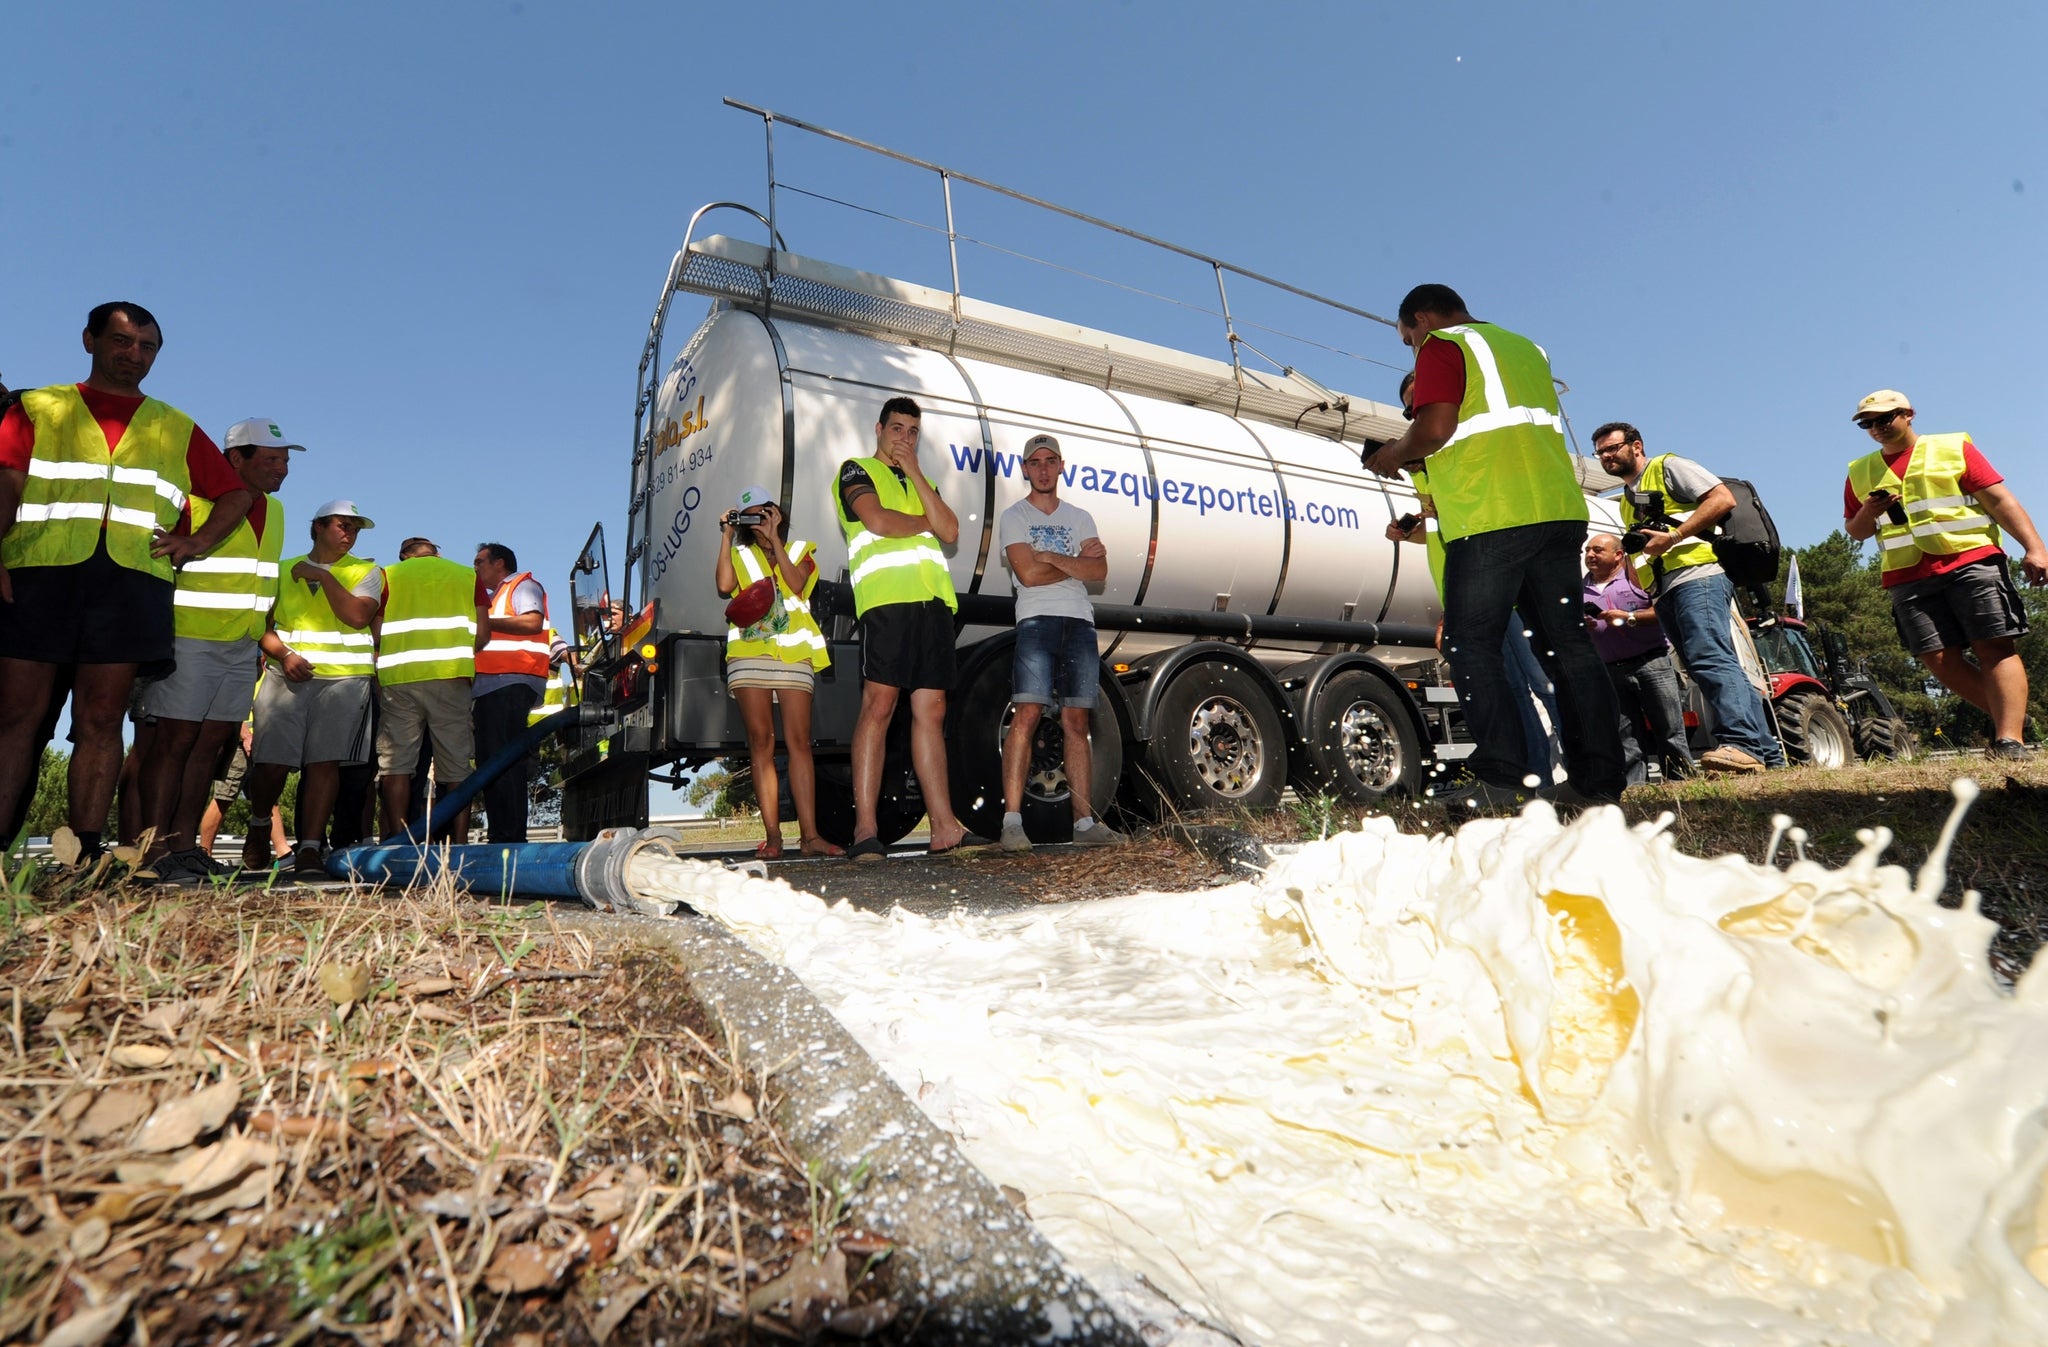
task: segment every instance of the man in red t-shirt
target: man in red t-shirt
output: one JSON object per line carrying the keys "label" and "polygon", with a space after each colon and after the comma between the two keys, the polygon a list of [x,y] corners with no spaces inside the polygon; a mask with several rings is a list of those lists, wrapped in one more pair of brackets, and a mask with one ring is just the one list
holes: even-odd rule
{"label": "man in red t-shirt", "polygon": [[[122,760],[121,724],[138,671],[168,663],[172,655],[173,582],[111,559],[103,514],[98,548],[85,561],[62,565],[0,565],[0,819],[11,818],[36,779],[39,734],[61,667],[73,668],[72,715],[76,744],[69,768],[69,817],[81,849],[76,859],[89,863],[97,851]],[[91,309],[81,338],[92,367],[75,392],[113,453],[147,399],[141,389],[162,344],[161,328],[146,308],[115,301]],[[148,551],[178,566],[213,549],[243,519],[255,497],[196,423],[185,452],[189,490],[215,503],[204,527],[187,535],[156,530]],[[36,452],[39,433],[55,444],[62,432],[17,403],[0,418],[0,541],[13,531],[31,472],[39,462],[45,475],[61,479],[75,465]],[[71,397],[68,387],[41,391]]]}
{"label": "man in red t-shirt", "polygon": [[[1920,536],[1987,531],[1986,518],[2022,544],[2022,568],[2029,585],[2048,584],[2048,552],[2025,510],[1967,436],[1937,438],[1961,439],[1962,467],[1951,494],[1918,502],[1881,486],[1858,497],[1856,468],[1914,490],[1908,476],[1916,455],[1929,452],[1913,429],[1914,411],[1904,394],[1885,388],[1861,399],[1853,418],[1877,445],[1885,471],[1876,468],[1875,457],[1853,463],[1844,491],[1845,529],[1859,543],[1888,529],[1883,554],[1906,548],[1911,564],[1886,566],[1881,575],[1902,641],[1946,687],[1989,716],[1994,727],[1990,756],[2017,759],[2031,756],[2022,739],[2028,694],[2027,676],[2015,646],[2029,626],[2004,547],[1996,540],[1955,552],[1932,552],[1914,545]],[[1920,521],[1907,532],[1909,514]]]}

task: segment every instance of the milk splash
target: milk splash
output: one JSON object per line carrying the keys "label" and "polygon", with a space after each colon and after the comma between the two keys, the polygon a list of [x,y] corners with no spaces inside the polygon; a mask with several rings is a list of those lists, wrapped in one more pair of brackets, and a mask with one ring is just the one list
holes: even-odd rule
{"label": "milk splash", "polygon": [[1880,865],[1881,834],[1841,871],[1798,858],[1784,869],[1686,857],[1654,829],[1596,809],[1567,827],[1537,804],[1517,819],[1473,822],[1451,836],[1405,836],[1383,821],[1301,849],[1256,882],[1196,894],[1146,895],[990,916],[875,916],[691,862],[638,861],[641,888],[687,899],[793,969],[991,1178],[1023,1191],[1039,1227],[1099,1289],[1178,1342],[1457,1344],[2048,1343],[2048,959],[2004,991],[1986,963],[1992,922],[1936,903],[1941,876]]}

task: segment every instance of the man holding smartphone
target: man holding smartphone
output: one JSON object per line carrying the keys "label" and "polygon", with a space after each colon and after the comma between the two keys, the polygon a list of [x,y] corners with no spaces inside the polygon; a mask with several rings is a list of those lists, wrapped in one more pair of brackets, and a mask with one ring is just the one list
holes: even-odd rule
{"label": "man holding smartphone", "polygon": [[2048,552],[2025,510],[1965,432],[1916,436],[1913,409],[1903,393],[1882,388],[1859,401],[1853,420],[1879,447],[1850,464],[1844,497],[1845,528],[1851,539],[1879,539],[1882,583],[1892,601],[1896,626],[1905,645],[1945,686],[1991,718],[1993,736],[1989,756],[2021,760],[2032,753],[2022,740],[2029,686],[2015,643],[2029,628],[2002,539],[2009,532],[2023,547],[2022,569],[2030,586],[2048,583]]}

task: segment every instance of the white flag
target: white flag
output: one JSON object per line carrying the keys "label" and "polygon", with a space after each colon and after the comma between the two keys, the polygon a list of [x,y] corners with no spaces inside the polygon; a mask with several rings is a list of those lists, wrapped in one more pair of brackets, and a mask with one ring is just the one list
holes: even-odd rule
{"label": "white flag", "polygon": [[1790,559],[1784,594],[1784,606],[1795,617],[1804,621],[1803,588],[1799,572],[1796,553]]}

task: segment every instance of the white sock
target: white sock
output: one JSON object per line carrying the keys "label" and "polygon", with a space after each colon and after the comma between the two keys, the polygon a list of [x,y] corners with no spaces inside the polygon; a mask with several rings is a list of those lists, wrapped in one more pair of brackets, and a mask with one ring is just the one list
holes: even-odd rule
{"label": "white sock", "polygon": [[1021,812],[1006,812],[1003,817],[1003,826],[1006,828],[1014,824],[1021,829],[1022,821]]}
{"label": "white sock", "polygon": [[1089,830],[1096,825],[1092,815],[1076,821],[1073,827],[1073,831],[1077,833]]}

